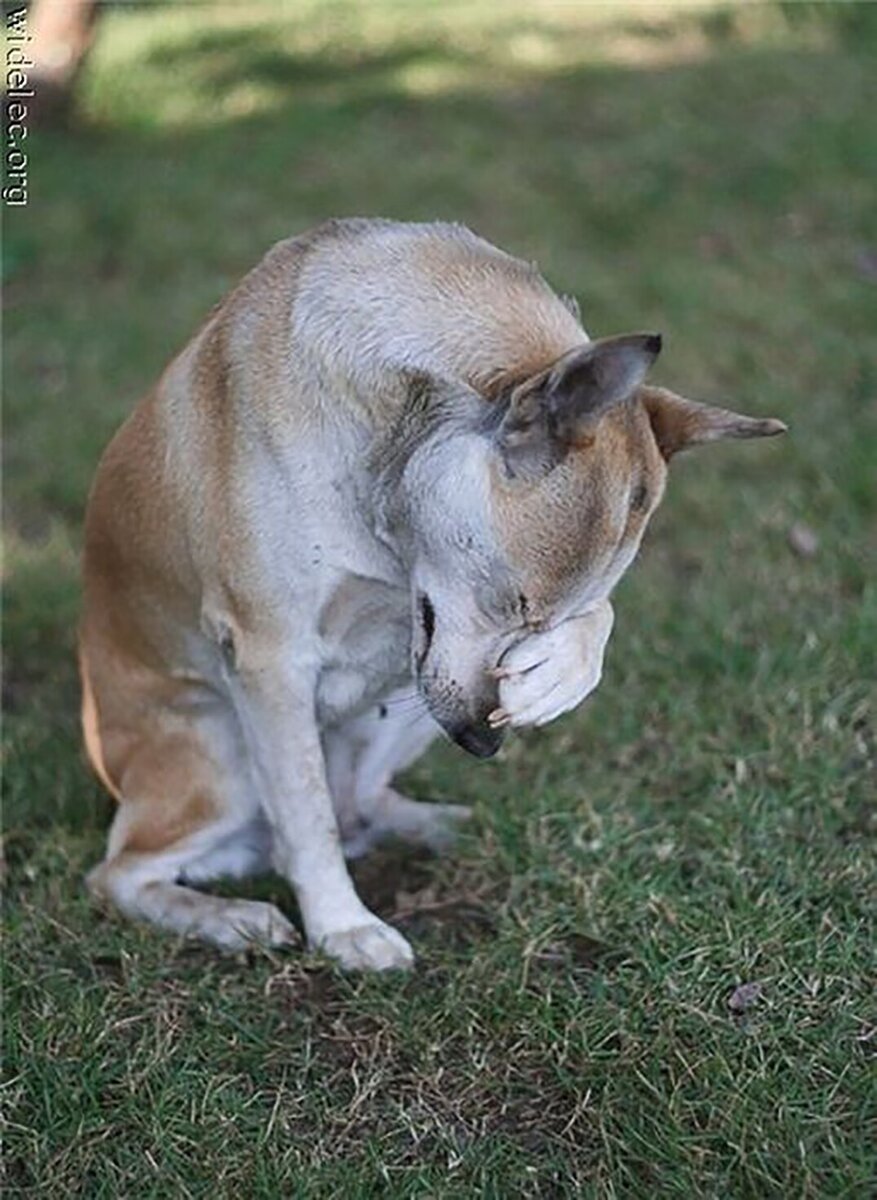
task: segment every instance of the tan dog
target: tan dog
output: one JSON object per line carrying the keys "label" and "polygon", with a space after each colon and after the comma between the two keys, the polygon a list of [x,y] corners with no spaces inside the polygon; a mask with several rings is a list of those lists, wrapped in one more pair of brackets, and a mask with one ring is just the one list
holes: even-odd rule
{"label": "tan dog", "polygon": [[667,458],[687,446],[720,438],[770,436],[785,426],[699,405],[642,382],[661,345],[655,334],[589,341],[572,306],[557,298],[536,271],[457,226],[336,221],[276,246],[213,313],[112,441],[98,470],[87,514],[81,658],[84,736],[94,768],[119,803],[105,860],[90,876],[91,888],[130,916],[228,948],[290,941],[293,927],[271,904],[211,897],[186,885],[274,867],[294,886],[309,940],[347,967],[382,968],[408,965],[413,955],[405,939],[362,906],[343,861],[389,833],[439,847],[465,808],[414,803],[391,790],[391,777],[423,751],[440,727],[477,756],[495,752],[505,725],[541,724],[576,704],[597,685],[612,621],[609,594],[636,553],[647,519],[663,494]]}

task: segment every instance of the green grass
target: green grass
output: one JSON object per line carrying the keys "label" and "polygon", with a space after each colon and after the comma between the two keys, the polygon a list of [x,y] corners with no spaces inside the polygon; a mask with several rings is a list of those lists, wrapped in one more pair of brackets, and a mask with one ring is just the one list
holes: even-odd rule
{"label": "green grass", "polygon": [[[868,6],[709,6],[327,3],[155,7],[104,13],[74,132],[31,137],[31,206],[6,212],[6,855],[5,1022],[7,1195],[153,1197],[861,1197],[875,1165],[865,1135],[874,1027],[869,928],[874,879],[875,479],[875,10]],[[410,772],[413,794],[474,800],[477,820],[455,854],[440,862],[387,850],[356,869],[363,897],[413,938],[420,964],[411,978],[346,978],[305,954],[231,961],[98,914],[86,900],[80,879],[100,855],[111,806],[81,761],[73,648],[78,601],[77,554],[86,489],[106,439],[215,300],[274,241],[334,213],[458,219],[540,266],[559,289],[578,295],[592,333],[658,327],[667,337],[659,379],[692,395],[787,419],[792,431],[783,441],[708,449],[680,460],[639,562],[617,593],[618,620],[600,693],[576,715],[514,739],[491,765],[442,747]],[[797,556],[787,537],[797,521],[819,537],[813,557]],[[241,889],[295,907],[286,886],[271,878]],[[744,982],[761,989],[742,1011],[729,1002]]]}

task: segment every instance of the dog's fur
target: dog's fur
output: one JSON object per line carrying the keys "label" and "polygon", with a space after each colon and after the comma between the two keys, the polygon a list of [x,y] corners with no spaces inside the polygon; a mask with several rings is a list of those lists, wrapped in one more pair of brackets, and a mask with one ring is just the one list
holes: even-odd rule
{"label": "dog's fur", "polygon": [[667,459],[686,445],[715,438],[773,435],[784,427],[695,404],[643,383],[661,341],[652,334],[590,342],[574,311],[529,267],[457,226],[346,219],[278,244],[216,309],[118,433],[101,462],[87,512],[80,656],[85,740],[92,764],[119,804],[105,860],[90,876],[91,889],[129,915],[228,948],[291,940],[290,922],[270,904],[211,897],[187,885],[275,866],[295,887],[308,940],[348,967],[404,967],[413,957],[406,940],[363,907],[343,861],[389,833],[439,847],[466,809],[412,802],[391,789],[391,777],[420,754],[441,726],[467,750],[485,756],[498,747],[505,725],[544,724],[596,687],[612,622],[610,591],[632,559],[664,487]]}

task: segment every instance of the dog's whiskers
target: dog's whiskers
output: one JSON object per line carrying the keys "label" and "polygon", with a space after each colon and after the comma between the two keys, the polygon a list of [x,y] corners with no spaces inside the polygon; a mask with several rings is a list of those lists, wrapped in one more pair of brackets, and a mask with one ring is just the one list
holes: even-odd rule
{"label": "dog's whiskers", "polygon": [[428,709],[426,702],[418,693],[388,699],[382,702],[381,707],[384,711],[392,711],[394,715],[407,712],[413,712],[419,714],[426,713]]}

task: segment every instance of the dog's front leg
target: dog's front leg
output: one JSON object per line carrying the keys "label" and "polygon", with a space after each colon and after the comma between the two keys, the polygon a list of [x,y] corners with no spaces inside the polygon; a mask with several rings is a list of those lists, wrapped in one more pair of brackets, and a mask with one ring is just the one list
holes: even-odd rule
{"label": "dog's front leg", "polygon": [[586,613],[571,617],[550,629],[534,633],[511,647],[502,658],[495,672],[500,681],[499,690],[500,707],[491,714],[490,720],[495,726],[508,724],[514,727],[546,724],[581,703],[597,686],[601,677],[605,650],[614,622],[614,614],[610,601],[604,600]]}
{"label": "dog's front leg", "polygon": [[294,886],[310,946],[326,952],[346,968],[380,970],[410,966],[414,955],[404,937],[365,908],[356,893],[344,862],[315,716],[315,675],[272,646],[264,654],[251,647],[240,657],[234,679],[235,696],[262,796],[262,803],[273,831],[275,867]]}

